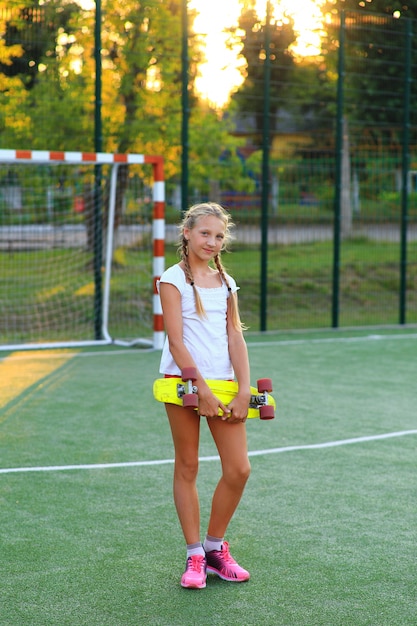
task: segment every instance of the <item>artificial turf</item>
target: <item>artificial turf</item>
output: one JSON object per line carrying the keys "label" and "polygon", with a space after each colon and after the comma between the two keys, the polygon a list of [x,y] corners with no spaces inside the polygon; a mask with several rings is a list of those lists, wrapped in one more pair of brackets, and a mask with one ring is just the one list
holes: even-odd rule
{"label": "artificial turf", "polygon": [[[253,378],[272,376],[278,403],[278,417],[272,422],[248,421],[252,475],[228,533],[233,555],[252,573],[249,583],[229,584],[210,575],[206,590],[183,590],[178,583],[185,563],[184,545],[172,500],[172,443],[163,407],[152,399],[152,380],[158,376],[159,352],[107,349],[80,352],[10,398],[0,409],[0,496],[1,586],[0,625],[5,626],[182,626],[186,625],[273,626],[409,626],[417,624],[415,545],[415,465],[417,441],[415,395],[417,336],[413,330],[408,333],[390,331],[248,336]],[[199,485],[203,535],[209,512],[209,498],[219,476],[219,463],[206,426],[202,430]],[[30,366],[29,352],[2,356],[2,377],[17,360],[22,373]]]}

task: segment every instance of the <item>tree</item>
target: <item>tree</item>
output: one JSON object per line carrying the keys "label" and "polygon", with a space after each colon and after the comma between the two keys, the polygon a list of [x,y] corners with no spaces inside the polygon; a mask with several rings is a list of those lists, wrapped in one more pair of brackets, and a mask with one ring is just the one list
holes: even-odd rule
{"label": "tree", "polygon": [[62,2],[55,0],[46,0],[42,5],[38,0],[14,1],[12,8],[0,5],[0,11],[4,17],[2,27],[4,46],[1,56],[0,75],[4,105],[0,111],[0,142],[5,147],[17,146],[37,149],[79,149],[80,137],[91,136],[92,130],[86,133],[85,125],[91,118],[85,110],[86,81],[79,71],[77,63],[82,53],[76,39],[81,30],[82,15],[79,5],[74,2]]}
{"label": "tree", "polygon": [[[247,174],[239,152],[244,140],[233,136],[233,116],[230,111],[237,105],[231,104],[228,111],[219,120],[219,113],[212,109],[206,104],[197,102],[192,112],[190,128],[190,177],[193,182],[193,186],[198,189],[201,194],[213,197],[213,182],[219,190],[228,190],[232,189],[236,191],[247,192],[254,190],[254,182]],[[210,161],[207,160],[207,155],[211,155]],[[221,201],[220,196],[216,200]]]}
{"label": "tree", "polygon": [[[0,144],[4,147],[30,147],[38,149],[94,150],[94,84],[95,76],[94,41],[95,11],[74,9],[71,1],[45,0],[41,6],[40,0],[13,0],[13,10],[11,15],[7,1],[7,20],[1,32],[9,28],[9,44],[13,31],[16,43],[5,47],[0,36],[0,60],[6,67],[7,75],[0,72],[0,100],[5,106],[0,109]],[[144,154],[160,154],[164,155],[166,179],[176,184],[181,166],[181,18],[182,0],[148,0],[142,3],[135,0],[102,0],[102,93],[103,149],[108,152],[138,152]],[[190,106],[190,164],[199,181],[194,184],[204,187],[206,181],[218,177],[224,181],[229,175],[235,180],[241,164],[236,156],[237,139],[230,136],[226,120],[198,100],[194,90],[194,80],[201,54],[193,28],[193,14],[190,10],[189,56],[190,60],[189,84]],[[42,27],[35,47],[34,16],[41,16]],[[213,157],[209,163],[197,164],[209,144]],[[120,177],[128,175],[125,168],[119,167]],[[23,72],[30,58],[31,73]],[[21,54],[26,54],[25,62],[17,60]],[[232,155],[225,166],[224,154]],[[146,179],[150,171],[144,168]],[[19,23],[22,14],[26,17]]]}
{"label": "tree", "polygon": [[[103,49],[103,98],[104,136],[108,138],[109,147],[124,152],[128,150],[149,151],[151,145],[154,153],[178,141],[181,116],[181,0],[149,0],[145,3],[139,2],[127,2],[121,3],[117,0],[105,0],[103,7],[102,45]],[[190,74],[190,90],[192,94],[195,69],[193,65]]]}
{"label": "tree", "polygon": [[360,11],[366,14],[385,14],[392,17],[398,12],[399,16],[413,18],[417,18],[417,7],[412,5],[413,3],[406,4],[401,0],[370,0],[326,0],[321,7],[324,14],[336,15],[340,10],[355,11]]}
{"label": "tree", "polygon": [[[68,1],[46,0],[42,3],[38,0],[33,0],[29,2],[22,2],[16,7],[9,20],[5,21],[3,46],[9,49],[8,58],[4,61],[0,58],[0,72],[9,77],[19,76],[25,88],[29,90],[34,87],[38,79],[40,66],[47,57],[54,57],[58,39],[60,32],[72,33],[70,24],[74,13],[80,12],[80,7],[76,2]],[[16,47],[16,52],[11,51]]]}
{"label": "tree", "polygon": [[[238,27],[231,30],[231,38],[230,45],[241,44],[240,56],[245,59],[245,64],[241,71],[245,80],[232,97],[236,103],[241,116],[253,117],[255,122],[254,126],[255,133],[259,144],[264,122],[264,82],[266,53],[265,38],[265,25],[254,8],[244,8],[239,18]],[[294,69],[294,56],[290,49],[291,45],[296,39],[291,18],[281,22],[277,19],[271,24],[270,59],[270,85],[271,119],[276,119],[281,106],[285,106]]]}
{"label": "tree", "polygon": [[[373,0],[367,3],[357,0],[328,0],[322,7],[323,13],[333,18],[322,44],[326,55],[327,63],[336,67],[336,58],[339,52],[339,23],[338,14],[341,9],[345,10],[346,19],[344,55],[345,69],[344,91],[345,95],[344,108],[349,120],[356,126],[358,135],[364,127],[368,129],[368,135],[375,143],[388,142],[398,145],[403,121],[405,80],[405,31],[406,19],[417,17],[417,9],[400,1]],[[417,65],[417,50],[413,43],[413,67]]]}

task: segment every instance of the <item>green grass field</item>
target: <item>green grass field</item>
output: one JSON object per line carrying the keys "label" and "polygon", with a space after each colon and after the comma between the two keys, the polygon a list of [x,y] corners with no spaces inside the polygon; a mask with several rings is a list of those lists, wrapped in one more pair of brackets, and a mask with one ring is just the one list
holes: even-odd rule
{"label": "green grass field", "polygon": [[[210,576],[206,590],[185,590],[178,585],[185,561],[183,541],[172,500],[172,445],[163,406],[152,400],[152,382],[158,375],[159,352],[110,348],[71,353],[58,352],[1,354],[0,367],[0,444],[1,626],[320,626],[413,626],[417,623],[415,546],[417,537],[415,512],[417,427],[416,422],[416,376],[417,334],[413,329],[247,335],[253,378],[272,376],[278,403],[278,417],[271,422],[248,421],[252,476],[227,534],[235,557],[252,573],[249,583],[235,585]],[[210,507],[209,498],[219,476],[219,463],[206,426],[202,430],[199,484],[203,535]]]}
{"label": "green grass field", "polygon": [[[4,313],[0,318],[0,343],[8,345],[22,342],[90,340],[94,337],[94,286],[91,260],[85,251],[60,249],[27,252],[0,253],[0,272],[4,287],[0,302]],[[268,246],[267,304],[267,330],[329,328],[332,324],[332,269],[333,243],[325,242]],[[398,243],[378,242],[360,238],[343,242],[341,254],[339,323],[340,327],[399,324],[400,252]],[[109,333],[116,338],[152,337],[152,261],[150,248],[117,248],[112,274],[109,321]],[[258,246],[247,246],[236,242],[232,247],[232,255],[224,254],[225,265],[240,287],[239,298],[242,317],[253,332],[260,329],[261,257]],[[408,324],[417,324],[417,241],[411,241],[408,247],[406,318]],[[166,253],[166,268],[178,261],[174,245],[168,245]]]}

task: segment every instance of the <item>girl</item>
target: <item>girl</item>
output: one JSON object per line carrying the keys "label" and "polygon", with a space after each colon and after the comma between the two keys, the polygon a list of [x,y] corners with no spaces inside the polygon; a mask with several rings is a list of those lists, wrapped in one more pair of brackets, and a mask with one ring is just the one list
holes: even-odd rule
{"label": "girl", "polygon": [[[211,572],[228,581],[241,582],[248,580],[251,574],[236,563],[230,554],[228,543],[223,540],[229,523],[238,505],[250,473],[245,425],[250,397],[250,376],[247,350],[239,314],[235,280],[225,272],[220,257],[230,238],[230,217],[220,205],[208,202],[192,206],[185,215],[180,227],[180,262],[164,272],[160,280],[159,289],[167,338],[161,356],[160,372],[167,376],[180,376],[183,367],[196,367],[199,405],[198,410],[165,404],[172,434],[175,453],[174,480],[174,502],[187,546],[186,568],[180,584],[187,588],[204,588],[206,584],[206,571]],[[198,466],[200,415],[206,419],[221,460],[222,474],[213,496],[207,533],[203,545],[200,540],[200,520],[199,501],[196,486]],[[218,379],[229,380],[236,377],[239,392],[227,407],[207,387],[204,379]],[[219,408],[225,413],[222,417],[218,417]]]}

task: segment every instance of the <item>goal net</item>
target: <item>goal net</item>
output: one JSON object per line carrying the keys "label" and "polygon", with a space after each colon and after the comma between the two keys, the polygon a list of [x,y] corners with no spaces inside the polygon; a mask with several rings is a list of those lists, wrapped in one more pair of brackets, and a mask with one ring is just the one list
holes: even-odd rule
{"label": "goal net", "polygon": [[63,347],[113,343],[141,344],[159,349],[162,345],[164,334],[156,282],[164,268],[164,187],[162,158],[133,154],[129,155],[94,153],[12,150],[0,150],[0,350]]}

